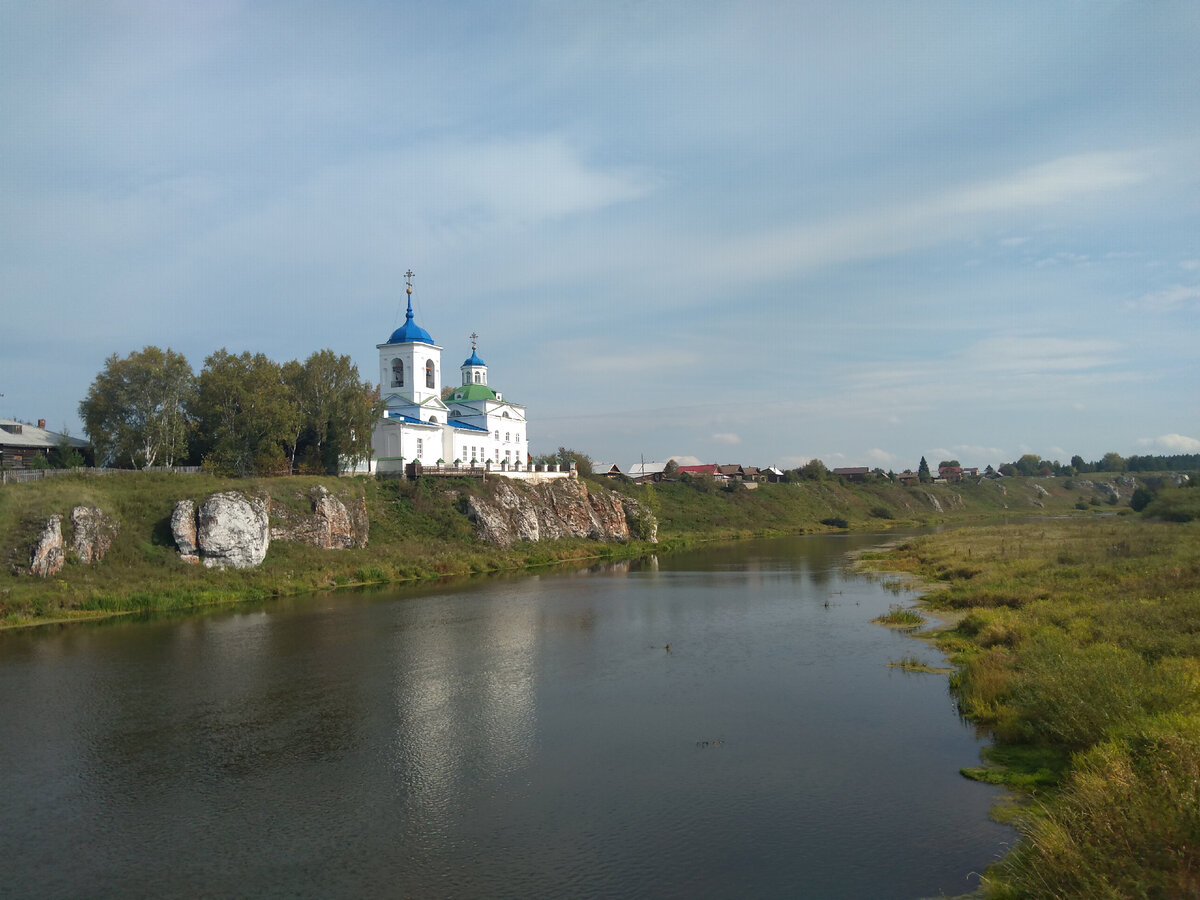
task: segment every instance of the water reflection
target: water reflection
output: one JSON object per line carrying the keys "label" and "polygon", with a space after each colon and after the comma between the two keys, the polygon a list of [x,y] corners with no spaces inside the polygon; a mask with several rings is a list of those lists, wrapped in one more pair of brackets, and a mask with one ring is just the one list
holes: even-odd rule
{"label": "water reflection", "polygon": [[0,838],[7,850],[6,889],[16,895],[550,896],[604,894],[906,897],[966,891],[1009,834],[985,815],[995,791],[960,779],[956,769],[975,763],[977,743],[954,715],[943,678],[905,674],[885,665],[912,649],[902,636],[867,623],[896,599],[886,589],[845,570],[845,553],[873,539],[856,537],[753,542],[535,576],[328,596],[212,614],[0,636],[0,764],[6,801],[0,808]]}

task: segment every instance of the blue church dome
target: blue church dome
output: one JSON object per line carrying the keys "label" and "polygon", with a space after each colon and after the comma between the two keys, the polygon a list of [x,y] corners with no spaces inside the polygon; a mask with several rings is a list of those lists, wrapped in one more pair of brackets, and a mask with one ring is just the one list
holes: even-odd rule
{"label": "blue church dome", "polygon": [[471,356],[467,359],[466,359],[462,365],[463,367],[472,366],[486,366],[485,362],[480,358],[478,356],[474,347]]}
{"label": "blue church dome", "polygon": [[433,345],[434,341],[427,331],[415,323],[411,303],[411,291],[409,291],[408,304],[405,324],[394,331],[387,342],[389,344],[395,344],[415,342],[420,342]]}

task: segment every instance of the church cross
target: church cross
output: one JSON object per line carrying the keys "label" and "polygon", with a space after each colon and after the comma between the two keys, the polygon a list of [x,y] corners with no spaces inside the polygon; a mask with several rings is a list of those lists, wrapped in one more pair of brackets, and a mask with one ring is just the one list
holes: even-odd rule
{"label": "church cross", "polygon": [[413,271],[410,269],[405,272],[406,278],[406,289],[408,294],[412,294],[412,279],[414,275]]}
{"label": "church cross", "polygon": [[478,335],[474,332],[470,336],[472,343],[472,350],[475,352],[477,339]]}

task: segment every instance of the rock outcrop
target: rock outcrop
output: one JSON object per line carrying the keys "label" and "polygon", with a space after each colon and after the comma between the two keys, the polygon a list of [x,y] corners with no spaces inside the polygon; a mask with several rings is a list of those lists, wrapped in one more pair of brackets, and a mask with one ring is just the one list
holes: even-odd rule
{"label": "rock outcrop", "polygon": [[297,513],[275,500],[271,500],[270,511],[272,520],[271,539],[299,543],[324,549],[344,549],[367,546],[369,528],[365,498],[349,499],[348,504],[332,494],[324,486],[318,485],[308,495],[312,505],[312,512],[308,515]]}
{"label": "rock outcrop", "polygon": [[177,502],[172,514],[170,522],[173,538],[183,561],[194,564],[199,562],[199,551],[195,503],[188,498]]}
{"label": "rock outcrop", "polygon": [[62,570],[65,559],[61,529],[61,515],[52,515],[45,523],[36,541],[31,556],[29,574],[43,578],[55,576]]}
{"label": "rock outcrop", "polygon": [[71,548],[81,562],[88,564],[101,561],[110,548],[120,526],[117,520],[95,507],[77,506],[72,509],[71,518],[73,530]]}
{"label": "rock outcrop", "polygon": [[269,521],[266,502],[259,498],[249,498],[238,492],[223,492],[209,496],[196,513],[193,501],[183,500],[177,503],[171,519],[172,531],[182,559],[191,562],[200,561],[207,567],[222,567],[248,568],[259,565],[265,557],[270,541]]}
{"label": "rock outcrop", "polygon": [[588,538],[601,541],[625,541],[633,537],[652,541],[656,540],[657,523],[649,512],[611,491],[590,491],[583,481],[572,478],[528,485],[501,478],[490,482],[491,497],[468,497],[467,513],[481,539],[500,546],[508,546],[518,541],[536,541],[567,537]]}

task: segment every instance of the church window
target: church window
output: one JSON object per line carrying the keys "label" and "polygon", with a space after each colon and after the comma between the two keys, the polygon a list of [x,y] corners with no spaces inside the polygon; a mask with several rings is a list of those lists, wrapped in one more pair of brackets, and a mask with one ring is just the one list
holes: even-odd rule
{"label": "church window", "polygon": [[500,432],[497,430],[495,433],[495,440],[498,441],[500,440]]}
{"label": "church window", "polygon": [[474,383],[481,383],[481,373],[475,371],[474,376]]}
{"label": "church window", "polygon": [[505,441],[508,442],[510,441],[510,433],[505,432]]}
{"label": "church window", "polygon": [[429,421],[430,424],[438,424],[438,420],[435,416],[431,415]]}
{"label": "church window", "polygon": [[423,453],[423,439],[419,438],[416,441],[416,453],[418,460],[422,457]]}
{"label": "church window", "polygon": [[425,371],[426,369],[426,384],[427,388],[435,388],[435,369],[433,360],[431,359],[426,362]]}
{"label": "church window", "polygon": [[392,362],[392,387],[404,387],[404,365],[402,359],[394,359]]}

